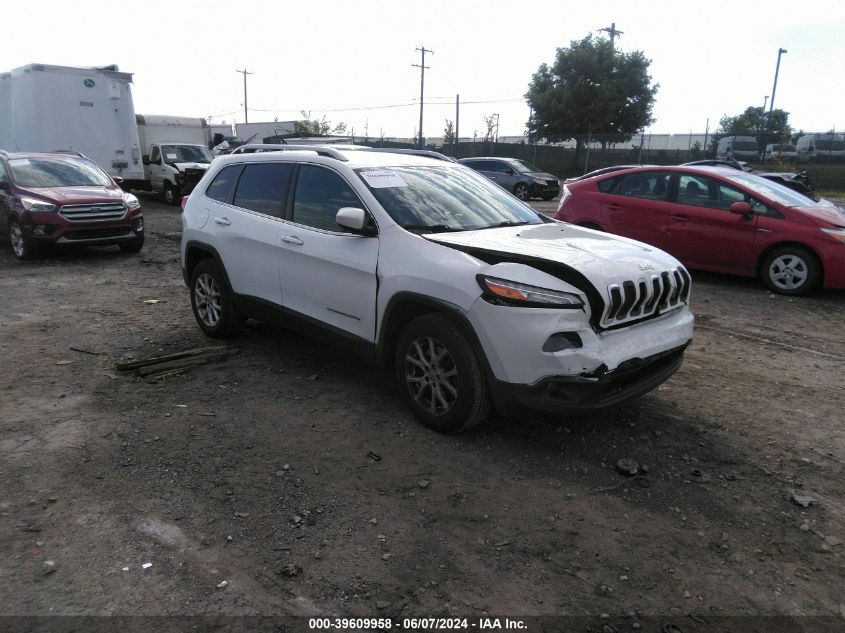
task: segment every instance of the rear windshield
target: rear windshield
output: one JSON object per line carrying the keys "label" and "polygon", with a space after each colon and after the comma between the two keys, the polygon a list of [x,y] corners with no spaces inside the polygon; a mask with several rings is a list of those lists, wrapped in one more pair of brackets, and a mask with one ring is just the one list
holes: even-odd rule
{"label": "rear windshield", "polygon": [[450,230],[455,231],[481,229],[518,224],[540,224],[544,222],[536,212],[496,184],[469,169],[449,167],[402,167],[374,169],[370,168],[356,169],[357,173],[381,205],[397,224],[410,230]]}
{"label": "rear windshield", "polygon": [[111,179],[93,162],[81,159],[37,158],[30,159],[10,159],[8,163],[13,179],[18,186],[28,188],[73,187],[96,186],[107,186],[112,184]]}

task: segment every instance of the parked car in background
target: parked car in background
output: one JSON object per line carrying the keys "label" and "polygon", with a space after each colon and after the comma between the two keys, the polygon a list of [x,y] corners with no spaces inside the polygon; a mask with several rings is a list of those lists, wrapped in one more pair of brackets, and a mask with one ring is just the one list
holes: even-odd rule
{"label": "parked car in background", "polygon": [[233,336],[247,317],[284,322],[286,326],[328,338],[393,371],[400,394],[420,421],[441,432],[461,431],[485,420],[494,405],[504,411],[528,407],[561,413],[593,410],[633,399],[658,386],[677,370],[692,336],[689,274],[674,258],[656,248],[560,223],[541,215],[476,172],[455,163],[424,156],[322,146],[277,145],[274,151],[248,152],[218,158],[184,204],[181,263],[197,325],[211,337]]}
{"label": "parked car in background", "polygon": [[118,245],[126,252],[140,252],[144,242],[143,214],[137,197],[123,191],[97,164],[81,155],[65,153],[8,153],[0,150],[0,231],[8,235],[13,253],[20,259],[27,259],[35,255],[39,247],[51,245]]}
{"label": "parked car in background", "polygon": [[528,162],[520,159],[491,157],[467,158],[457,161],[462,164],[474,169],[512,193],[521,200],[526,201],[532,198],[553,199],[560,193],[560,185],[557,177],[541,170]]}
{"label": "parked car in background", "polygon": [[777,159],[795,160],[797,153],[796,146],[790,143],[781,144],[777,143],[767,145],[762,155],[762,161],[765,162]]}
{"label": "parked car in background", "polygon": [[829,133],[825,134],[810,134],[799,137],[796,143],[797,158],[801,161],[811,162],[819,160],[838,161],[845,160],[845,138],[842,134]]}
{"label": "parked car in background", "polygon": [[746,161],[740,161],[733,159],[703,159],[694,161],[682,163],[681,166],[702,166],[725,167],[751,173],[752,169]]}
{"label": "parked car in background", "polygon": [[721,138],[717,144],[716,159],[736,159],[757,160],[759,156],[759,150],[757,140],[751,136],[741,136],[734,135]]}
{"label": "parked car in background", "polygon": [[643,241],[670,252],[689,268],[760,277],[765,285],[774,292],[789,295],[805,295],[822,286],[829,288],[845,288],[845,211],[829,203],[819,203],[788,188],[757,175],[726,168],[673,166],[633,169],[564,186],[557,219]]}

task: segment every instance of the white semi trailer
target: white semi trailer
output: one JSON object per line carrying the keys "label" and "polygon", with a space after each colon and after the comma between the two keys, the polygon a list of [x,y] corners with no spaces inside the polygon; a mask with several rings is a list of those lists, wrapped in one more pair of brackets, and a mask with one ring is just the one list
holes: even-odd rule
{"label": "white semi trailer", "polygon": [[131,180],[143,178],[143,168],[131,89],[132,73],[119,72],[118,66],[92,67],[70,67],[41,64],[31,64],[0,74],[0,148],[10,152],[22,151],[26,152],[68,150],[79,152],[93,160],[110,175],[118,179]]}

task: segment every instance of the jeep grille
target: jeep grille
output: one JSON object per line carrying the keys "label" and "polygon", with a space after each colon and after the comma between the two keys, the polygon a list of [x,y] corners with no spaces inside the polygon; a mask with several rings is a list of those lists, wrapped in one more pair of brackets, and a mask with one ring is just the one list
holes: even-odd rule
{"label": "jeep grille", "polygon": [[662,313],[679,307],[687,301],[690,293],[691,278],[683,266],[673,270],[656,273],[633,280],[610,284],[607,289],[607,306],[601,324],[606,328],[617,326],[634,321],[656,316]]}

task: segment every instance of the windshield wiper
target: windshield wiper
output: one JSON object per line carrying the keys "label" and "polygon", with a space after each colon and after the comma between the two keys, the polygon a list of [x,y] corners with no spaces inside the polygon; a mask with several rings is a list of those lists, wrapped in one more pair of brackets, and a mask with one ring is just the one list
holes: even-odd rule
{"label": "windshield wiper", "polygon": [[427,225],[423,224],[407,224],[402,226],[405,230],[414,231],[427,231],[432,233],[447,232],[459,232],[464,230],[464,229],[452,227],[444,224]]}
{"label": "windshield wiper", "polygon": [[504,221],[497,224],[490,225],[479,227],[479,229],[485,229],[506,227],[510,227],[527,225],[532,223],[528,221]]}

